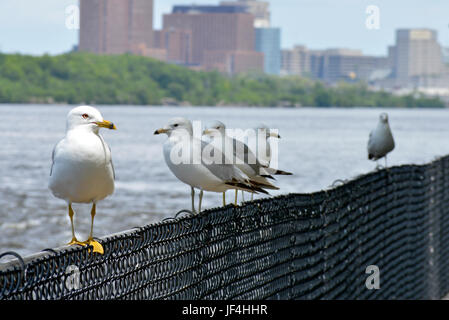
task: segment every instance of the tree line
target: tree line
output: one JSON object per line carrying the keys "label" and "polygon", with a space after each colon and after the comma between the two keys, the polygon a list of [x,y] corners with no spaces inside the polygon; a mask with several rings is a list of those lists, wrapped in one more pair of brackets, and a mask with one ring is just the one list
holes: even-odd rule
{"label": "tree line", "polygon": [[220,105],[283,106],[352,107],[356,106],[377,107],[445,107],[444,103],[439,99],[416,95],[396,96],[384,91],[373,92],[363,83],[341,83],[329,88],[320,82],[298,77],[280,77],[256,74],[228,76],[215,72],[199,72],[183,67],[165,63],[149,58],[130,55],[118,55],[102,56],[85,53],[70,53],[56,56],[33,56],[14,54],[0,54],[0,103],[49,103],[94,104],[151,105],[159,105],[167,103],[211,106]]}

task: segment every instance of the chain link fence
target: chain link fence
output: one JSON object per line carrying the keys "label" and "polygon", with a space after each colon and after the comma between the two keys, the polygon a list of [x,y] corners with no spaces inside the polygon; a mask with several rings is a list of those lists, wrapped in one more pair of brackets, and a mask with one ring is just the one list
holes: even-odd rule
{"label": "chain link fence", "polygon": [[[46,251],[23,259],[19,256],[15,260],[0,265],[0,299],[250,299],[439,299],[449,292],[449,175],[449,156],[425,165],[406,165],[370,173],[331,189],[311,194],[294,194],[247,203],[237,208],[231,206],[173,219],[103,238],[104,255],[93,254],[83,247],[67,247]],[[377,270],[377,287],[369,287],[369,265]]]}

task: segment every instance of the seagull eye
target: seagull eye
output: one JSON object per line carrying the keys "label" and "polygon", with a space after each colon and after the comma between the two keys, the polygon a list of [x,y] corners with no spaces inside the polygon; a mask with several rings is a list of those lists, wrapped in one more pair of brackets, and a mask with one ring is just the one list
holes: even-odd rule
{"label": "seagull eye", "polygon": [[90,116],[87,114],[83,114],[82,117],[84,119],[86,119]]}
{"label": "seagull eye", "polygon": [[177,126],[178,128],[178,124],[174,124],[175,129]]}

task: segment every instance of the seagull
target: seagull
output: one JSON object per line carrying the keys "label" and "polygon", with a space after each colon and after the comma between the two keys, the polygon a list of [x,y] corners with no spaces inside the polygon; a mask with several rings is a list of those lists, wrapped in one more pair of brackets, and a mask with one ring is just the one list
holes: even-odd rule
{"label": "seagull", "polygon": [[[211,138],[211,144],[220,150],[227,158],[232,159],[234,165],[238,168],[250,178],[258,183],[266,189],[279,190],[279,188],[275,186],[267,180],[267,178],[275,180],[266,170],[258,160],[254,153],[249,148],[245,143],[229,136],[226,133],[226,128],[225,124],[219,121],[213,121],[207,126],[202,134]],[[235,199],[235,205],[237,205],[237,195],[238,191],[236,188]]]}
{"label": "seagull", "polygon": [[[89,245],[93,247],[93,252],[103,254],[104,250],[101,244],[93,239],[93,227],[97,203],[113,193],[115,176],[111,155],[111,150],[99,133],[100,128],[116,129],[115,125],[109,121],[104,120],[100,112],[95,108],[88,106],[81,106],[73,109],[68,113],[66,127],[66,135],[53,149],[49,184],[49,188],[55,197],[65,200],[68,205],[68,210],[71,223],[72,239],[67,245]],[[74,213],[71,203],[92,203],[91,216],[91,228],[88,240],[83,242],[78,241],[75,235],[73,219]]]}
{"label": "seagull", "polygon": [[[167,134],[168,138],[163,147],[164,158],[167,165],[174,175],[180,180],[191,187],[192,212],[196,214],[194,202],[195,188],[200,190],[199,199],[199,212],[201,212],[201,204],[204,191],[223,193],[227,190],[232,189],[245,190],[243,191],[269,194],[255,181],[253,181],[235,166],[229,163],[219,149],[199,139],[193,137],[192,123],[188,120],[184,118],[174,118],[169,121],[168,124],[154,132],[155,135],[163,134]],[[209,156],[213,155],[214,159],[202,156],[205,154]],[[210,161],[215,159],[219,161]]]}
{"label": "seagull", "polygon": [[[269,174],[274,175],[293,175],[293,173],[277,169],[270,168],[271,158],[272,157],[271,152],[271,148],[269,140],[270,138],[281,139],[281,136],[277,132],[273,131],[264,124],[260,124],[255,128],[256,138],[257,138],[256,151],[257,158],[261,164],[266,170]],[[258,141],[259,136],[266,139],[264,141]]]}
{"label": "seagull", "polygon": [[379,121],[377,127],[371,132],[369,136],[368,147],[368,159],[376,161],[381,158],[385,156],[385,166],[387,166],[387,154],[392,151],[395,147],[395,143],[393,137],[389,124],[388,115],[385,113],[381,113],[379,117]]}

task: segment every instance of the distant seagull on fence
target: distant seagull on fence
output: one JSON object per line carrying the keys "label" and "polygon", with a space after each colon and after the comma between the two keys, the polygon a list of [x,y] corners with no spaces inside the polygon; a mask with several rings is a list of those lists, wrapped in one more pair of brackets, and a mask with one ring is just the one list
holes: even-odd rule
{"label": "distant seagull on fence", "polygon": [[395,144],[394,140],[389,124],[388,115],[385,113],[381,113],[379,117],[379,121],[377,127],[372,131],[369,136],[368,147],[368,159],[376,161],[384,156],[385,159],[385,166],[387,166],[387,154],[395,148]]}
{"label": "distant seagull on fence", "polygon": [[[258,182],[264,189],[278,190],[280,189],[268,181],[267,178],[274,179],[257,159],[256,155],[253,153],[245,143],[227,135],[225,124],[219,121],[212,121],[205,129],[203,134],[211,138],[211,144],[225,154],[225,157],[232,160],[236,167],[240,169],[244,173],[252,180]],[[238,190],[236,188],[235,193],[235,205],[237,205],[237,194]]]}
{"label": "distant seagull on fence", "polygon": [[[188,120],[183,118],[174,118],[164,127],[155,131],[156,135],[164,133],[168,135],[168,139],[164,144],[163,150],[165,161],[169,168],[176,177],[183,182],[191,186],[192,212],[196,212],[194,202],[195,188],[200,190],[199,201],[199,208],[198,212],[201,212],[201,204],[204,191],[218,192],[222,193],[230,189],[237,189],[250,192],[263,193],[268,193],[257,182],[251,180],[239,169],[232,164],[228,164],[220,150],[209,145],[205,142],[197,138],[193,137],[192,123]],[[220,164],[209,160],[208,158],[206,163],[202,153],[214,153],[214,159],[221,159]],[[204,152],[204,148],[209,148],[209,152]]]}
{"label": "distant seagull on fence", "polygon": [[[52,163],[50,175],[49,187],[54,196],[67,201],[72,233],[72,239],[69,245],[89,245],[93,247],[93,251],[101,254],[105,253],[102,245],[93,239],[93,227],[96,210],[96,203],[110,195],[114,192],[114,184],[115,176],[110,149],[99,132],[100,128],[116,129],[115,125],[108,121],[104,120],[100,112],[95,108],[88,106],[81,106],[71,110],[67,117],[66,135],[55,147],[52,154]],[[76,239],[74,228],[72,203],[92,203],[91,216],[91,226],[90,235],[87,241],[81,242]]]}

